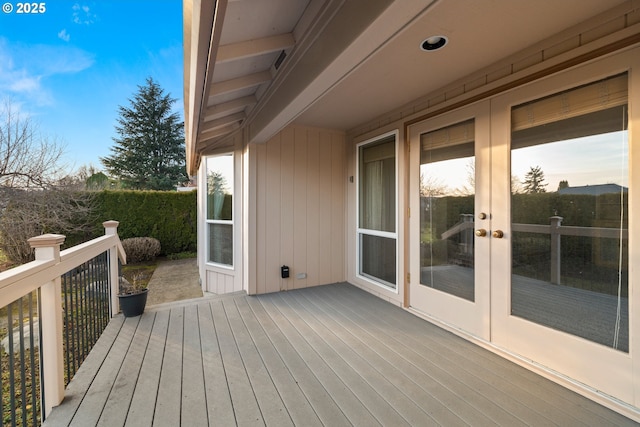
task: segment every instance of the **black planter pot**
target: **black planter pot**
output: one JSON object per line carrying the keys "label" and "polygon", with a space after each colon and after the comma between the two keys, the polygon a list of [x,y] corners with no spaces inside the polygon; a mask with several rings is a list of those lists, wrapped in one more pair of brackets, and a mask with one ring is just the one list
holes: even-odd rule
{"label": "black planter pot", "polygon": [[137,293],[131,294],[126,294],[118,295],[119,300],[120,308],[122,312],[125,317],[133,317],[141,315],[144,311],[146,304],[148,289],[144,289],[143,291]]}

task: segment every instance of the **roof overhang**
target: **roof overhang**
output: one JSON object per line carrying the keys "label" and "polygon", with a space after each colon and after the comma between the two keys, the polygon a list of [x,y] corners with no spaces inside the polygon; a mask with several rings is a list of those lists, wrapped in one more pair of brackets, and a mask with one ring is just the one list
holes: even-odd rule
{"label": "roof overhang", "polygon": [[[188,173],[195,174],[201,156],[230,146],[232,140],[240,131],[245,142],[263,143],[291,122],[345,131],[453,83],[500,60],[613,8],[634,8],[633,0],[538,0],[534,2],[449,0],[264,0],[184,0],[185,122]],[[433,35],[445,35],[450,42],[442,51],[426,52],[420,50],[421,41]],[[608,24],[594,21],[594,26]]]}

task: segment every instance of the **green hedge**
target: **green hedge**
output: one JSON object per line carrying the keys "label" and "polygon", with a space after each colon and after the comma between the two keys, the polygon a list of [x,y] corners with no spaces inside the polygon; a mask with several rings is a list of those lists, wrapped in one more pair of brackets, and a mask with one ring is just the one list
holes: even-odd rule
{"label": "green hedge", "polygon": [[107,220],[119,220],[118,232],[120,239],[136,237],[152,237],[158,239],[161,244],[161,254],[166,255],[184,252],[195,252],[197,248],[197,192],[129,191],[116,191],[106,190],[96,194],[95,204],[98,217],[96,228],[96,234],[101,235],[105,233],[101,223]]}

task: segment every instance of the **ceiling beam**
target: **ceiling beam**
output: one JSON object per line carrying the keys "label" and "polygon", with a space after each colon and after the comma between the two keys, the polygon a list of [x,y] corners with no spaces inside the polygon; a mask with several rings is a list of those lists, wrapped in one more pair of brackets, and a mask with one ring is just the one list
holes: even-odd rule
{"label": "ceiling beam", "polygon": [[215,130],[233,123],[239,122],[245,119],[247,115],[243,112],[240,112],[214,120],[208,121],[203,123],[201,127],[201,134],[211,132],[209,131]]}
{"label": "ceiling beam", "polygon": [[[257,86],[263,83],[268,82],[273,78],[269,70],[260,72],[212,84],[210,88],[210,94],[218,95],[252,87]],[[213,104],[211,95],[208,100],[208,105]]]}
{"label": "ceiling beam", "polygon": [[199,148],[206,149],[217,141],[213,140],[218,140],[228,135],[234,131],[240,128],[240,123],[233,123],[222,128],[208,133],[200,136],[199,140]]}
{"label": "ceiling beam", "polygon": [[291,48],[296,44],[292,33],[286,33],[278,35],[256,39],[219,46],[216,59],[216,63],[221,63],[260,55],[268,53],[277,52]]}
{"label": "ceiling beam", "polygon": [[207,108],[204,114],[204,120],[207,121],[244,110],[247,106],[251,106],[257,104],[257,99],[254,95],[251,95],[240,98],[216,105],[211,106]]}

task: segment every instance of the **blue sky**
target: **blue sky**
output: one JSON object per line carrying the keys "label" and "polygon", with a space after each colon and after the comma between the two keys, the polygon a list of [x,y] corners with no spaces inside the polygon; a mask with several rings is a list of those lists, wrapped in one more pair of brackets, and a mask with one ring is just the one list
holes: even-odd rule
{"label": "blue sky", "polygon": [[[18,2],[1,0],[3,10],[0,14],[0,103],[8,98],[21,115],[28,114],[38,125],[40,132],[65,144],[66,162],[71,170],[90,165],[103,169],[99,157],[109,156],[113,142],[118,106],[129,106],[129,101],[148,77],[152,77],[168,93],[177,100],[173,109],[183,115],[182,86],[183,82],[182,55],[182,0],[113,0],[83,1],[51,0],[44,2],[46,12],[38,14],[17,14]],[[12,13],[6,13],[7,2],[13,6]]]}

